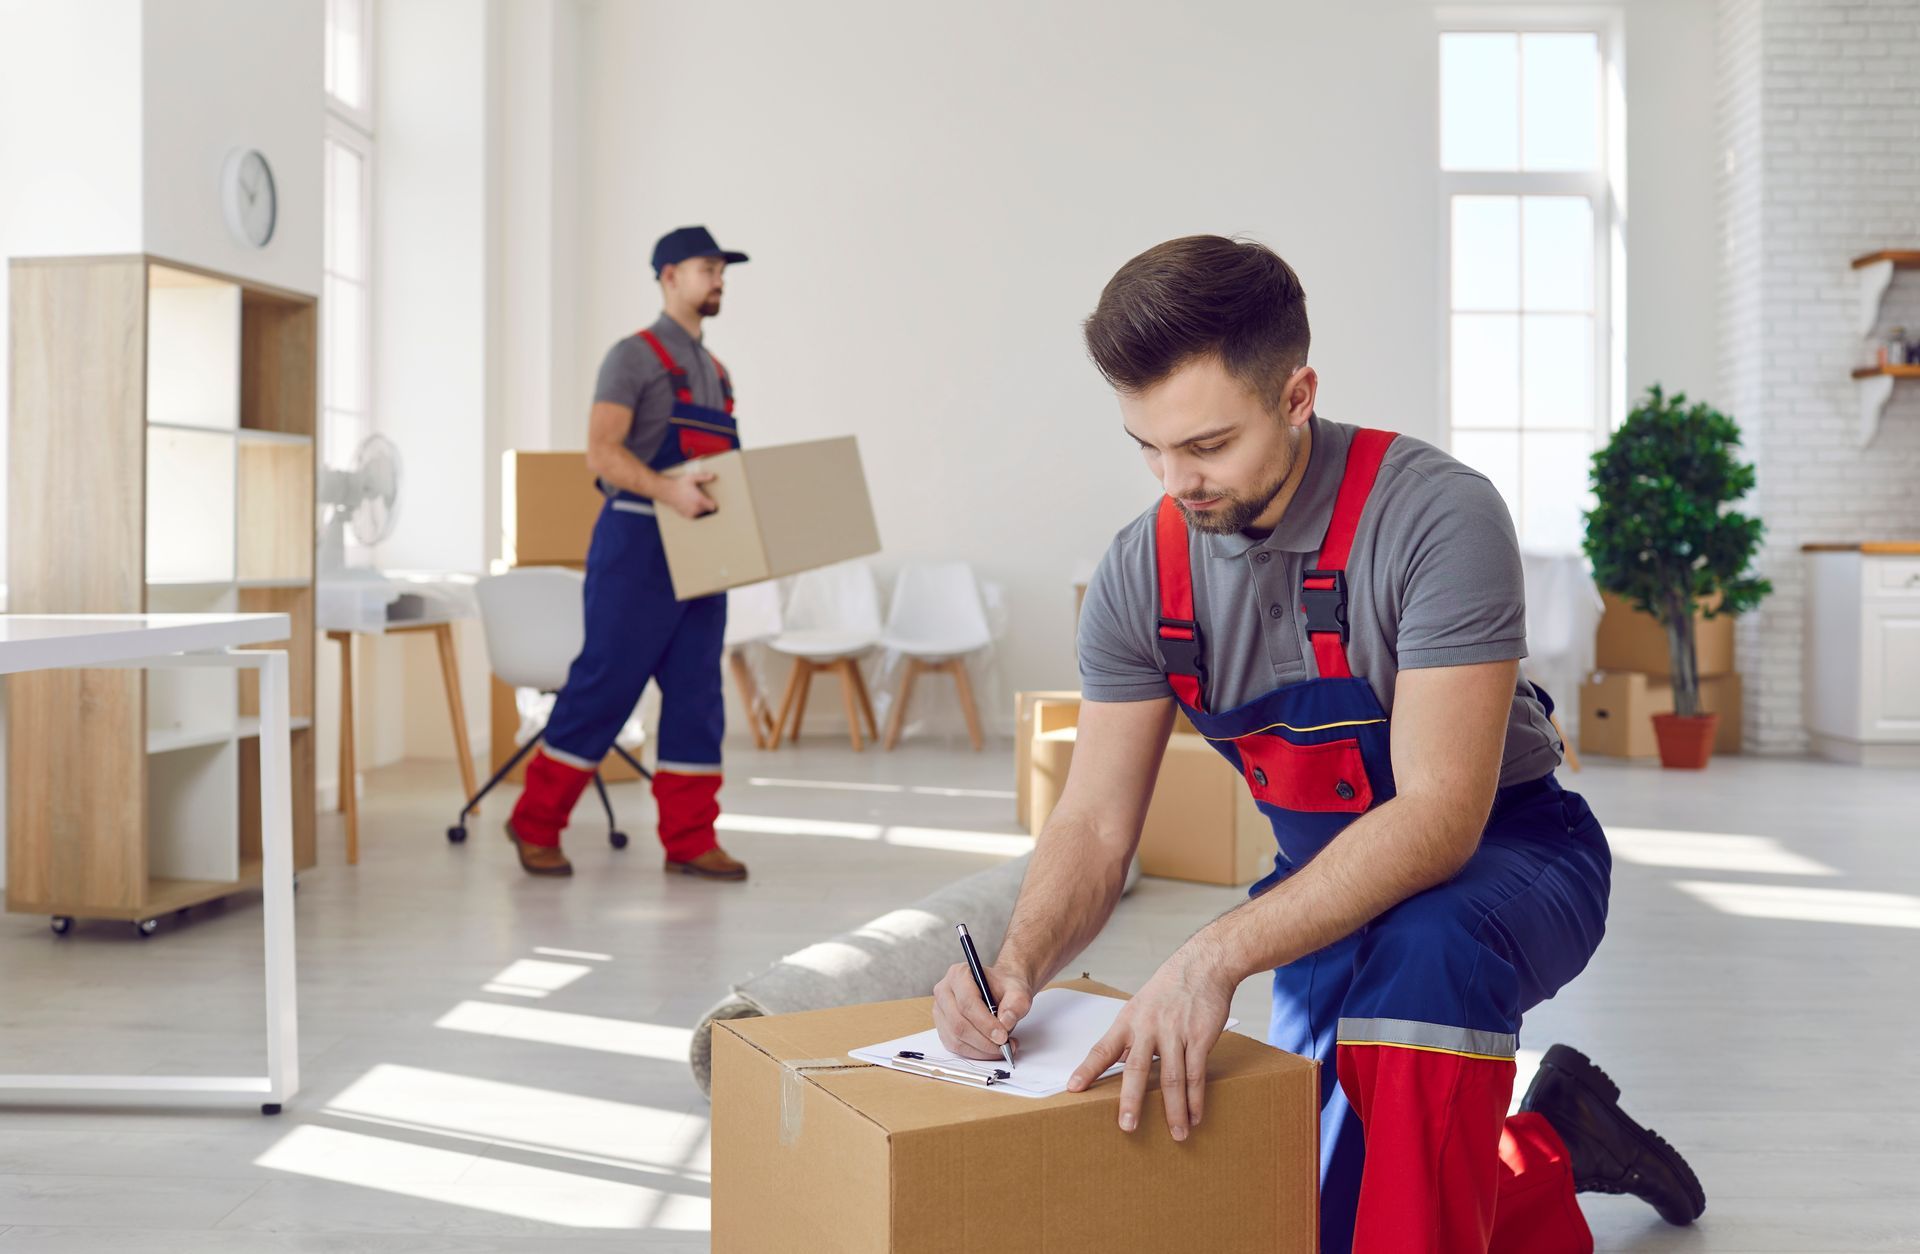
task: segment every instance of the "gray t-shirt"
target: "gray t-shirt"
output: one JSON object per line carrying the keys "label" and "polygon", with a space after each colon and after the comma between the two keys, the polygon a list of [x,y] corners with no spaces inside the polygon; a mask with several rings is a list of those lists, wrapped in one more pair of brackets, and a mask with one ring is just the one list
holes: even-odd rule
{"label": "gray t-shirt", "polygon": [[[1347,567],[1350,669],[1368,682],[1391,714],[1398,670],[1523,658],[1526,654],[1523,574],[1513,522],[1495,488],[1484,476],[1427,443],[1402,435],[1392,442],[1362,516]],[[1311,452],[1301,483],[1274,533],[1264,540],[1189,530],[1197,614],[1206,646],[1209,709],[1229,710],[1281,686],[1319,677],[1298,604],[1301,577],[1325,536],[1355,427],[1311,418]],[[1157,504],[1120,530],[1088,585],[1080,622],[1078,648],[1084,698],[1113,703],[1171,696],[1157,649],[1158,600],[1154,538]],[[1560,741],[1529,683],[1519,680],[1512,705],[1501,773],[1502,787],[1550,774],[1560,762]]]}
{"label": "gray t-shirt", "polygon": [[[596,382],[594,400],[632,407],[635,414],[624,445],[642,462],[651,462],[665,437],[675,397],[667,371],[649,345],[637,334],[618,341],[605,354]],[[694,403],[714,409],[724,409],[724,397],[713,356],[679,324],[663,314],[650,328],[680,368],[688,374]]]}

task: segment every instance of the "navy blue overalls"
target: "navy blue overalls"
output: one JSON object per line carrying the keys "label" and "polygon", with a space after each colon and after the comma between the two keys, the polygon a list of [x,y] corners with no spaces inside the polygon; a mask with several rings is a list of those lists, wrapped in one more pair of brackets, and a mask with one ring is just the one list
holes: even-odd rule
{"label": "navy blue overalls", "polygon": [[[1591,1248],[1561,1141],[1537,1114],[1508,1118],[1521,1014],[1559,989],[1584,967],[1603,935],[1611,862],[1603,833],[1583,800],[1549,776],[1500,789],[1476,854],[1454,879],[1404,901],[1340,942],[1275,970],[1270,1041],[1321,1063],[1321,1249],[1387,1254],[1426,1250],[1575,1251]],[[1388,715],[1368,681],[1348,668],[1347,559],[1393,433],[1362,429],[1352,440],[1327,535],[1304,575],[1299,602],[1319,677],[1283,686],[1229,711],[1206,706],[1206,646],[1194,609],[1191,542],[1184,516],[1172,498],[1162,499],[1156,524],[1161,661],[1184,713],[1242,775],[1278,841],[1273,871],[1250,890],[1257,897],[1300,868],[1356,818],[1395,797]]]}
{"label": "navy blue overalls", "polygon": [[[715,846],[724,723],[721,665],[727,605],[724,593],[678,602],[668,572],[653,501],[619,490],[607,500],[596,523],[588,552],[585,587],[585,643],[552,710],[542,750],[528,766],[526,786],[512,818],[514,832],[527,844],[554,844],[597,763],[609,752],[650,679],[658,682],[662,696],[657,764],[652,787],[658,806],[660,839],[670,861],[689,861]],[[637,333],[665,367],[675,397],[667,432],[648,463],[657,472],[739,446],[731,382],[715,358],[725,408],[696,405],[687,373],[650,330]]]}

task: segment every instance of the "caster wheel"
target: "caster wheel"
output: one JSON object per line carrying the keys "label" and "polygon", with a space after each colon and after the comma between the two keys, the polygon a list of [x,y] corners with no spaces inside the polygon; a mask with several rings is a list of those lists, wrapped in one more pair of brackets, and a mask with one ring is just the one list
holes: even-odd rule
{"label": "caster wheel", "polygon": [[72,930],[74,920],[68,916],[53,916],[50,925],[52,932],[57,935],[66,935]]}
{"label": "caster wheel", "polygon": [[144,919],[133,924],[138,935],[143,938],[150,937],[156,933],[158,928],[158,919]]}
{"label": "caster wheel", "polygon": [[626,833],[617,830],[609,832],[609,839],[611,846],[615,849],[625,849],[629,843],[629,839]]}
{"label": "caster wheel", "polygon": [[447,838],[450,843],[458,844],[466,841],[468,833],[465,825],[454,825],[447,830]]}
{"label": "caster wheel", "polygon": [[261,1105],[261,1113],[266,1116],[272,1116],[279,1115],[282,1111],[282,1105],[275,1103],[270,1103]]}

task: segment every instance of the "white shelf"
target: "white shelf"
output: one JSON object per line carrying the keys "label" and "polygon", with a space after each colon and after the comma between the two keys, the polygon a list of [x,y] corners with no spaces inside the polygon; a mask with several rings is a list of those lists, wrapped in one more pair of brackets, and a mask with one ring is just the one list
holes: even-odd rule
{"label": "white shelf", "polygon": [[242,427],[237,429],[237,436],[243,440],[265,443],[275,443],[297,445],[311,445],[314,441],[311,435],[280,432],[255,428]]}
{"label": "white shelf", "polygon": [[[260,720],[253,716],[239,718],[236,734],[239,739],[257,738],[260,732]],[[297,732],[312,728],[312,719],[302,716],[298,716],[290,718],[290,730]]]}
{"label": "white shelf", "polygon": [[148,291],[147,414],[151,425],[167,424],[230,432],[239,425],[242,292],[238,285],[213,280],[181,285],[157,281]]}
{"label": "white shelf", "polygon": [[146,567],[150,582],[215,584],[232,582],[236,573],[236,448],[230,431],[198,431],[175,426],[148,426]]}
{"label": "white shelf", "polygon": [[149,760],[147,798],[149,834],[148,873],[151,878],[222,882],[236,881],[240,875],[238,838],[239,758],[237,747],[227,740]]}

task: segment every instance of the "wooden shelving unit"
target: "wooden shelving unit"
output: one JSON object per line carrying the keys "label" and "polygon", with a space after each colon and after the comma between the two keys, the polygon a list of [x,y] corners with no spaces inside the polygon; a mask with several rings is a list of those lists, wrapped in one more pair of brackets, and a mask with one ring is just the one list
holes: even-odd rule
{"label": "wooden shelving unit", "polygon": [[[147,256],[13,260],[9,608],[16,612],[279,612],[289,614],[295,866],[315,864],[314,588],[317,307],[315,298]],[[211,670],[44,672],[9,679],[8,911],[140,921],[259,886],[258,696],[253,673]]]}

